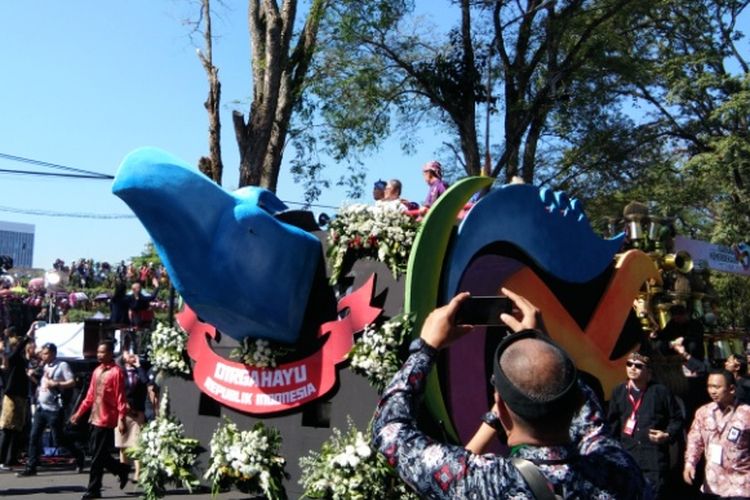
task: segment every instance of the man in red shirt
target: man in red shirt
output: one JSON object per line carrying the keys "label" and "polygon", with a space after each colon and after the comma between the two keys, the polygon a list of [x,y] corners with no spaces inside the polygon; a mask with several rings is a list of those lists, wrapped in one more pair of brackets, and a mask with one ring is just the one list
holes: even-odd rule
{"label": "man in red shirt", "polygon": [[113,346],[111,342],[101,342],[97,349],[97,359],[100,363],[92,374],[91,381],[85,398],[70,419],[71,423],[76,424],[79,419],[90,410],[89,422],[91,426],[89,447],[92,458],[88,488],[81,499],[101,498],[102,479],[105,468],[119,477],[120,489],[125,487],[130,469],[129,465],[120,463],[112,457],[112,448],[114,440],[114,429],[117,425],[123,433],[125,429],[125,418],[127,411],[124,372],[113,362]]}

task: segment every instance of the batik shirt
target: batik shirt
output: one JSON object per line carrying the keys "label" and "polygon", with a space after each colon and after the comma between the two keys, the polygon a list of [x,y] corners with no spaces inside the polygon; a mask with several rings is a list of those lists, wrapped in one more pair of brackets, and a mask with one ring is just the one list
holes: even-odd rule
{"label": "batik shirt", "polygon": [[[534,498],[532,493],[518,470],[506,458],[491,454],[476,455],[461,447],[439,443],[418,430],[415,416],[436,351],[428,346],[424,346],[411,355],[386,389],[376,411],[373,429],[373,444],[397,471],[401,478],[423,498],[452,499],[488,499],[492,498],[515,499]],[[514,451],[514,455],[535,463],[546,479],[563,498],[600,499],[652,498],[638,466],[617,441],[609,437],[601,409],[590,389],[582,385],[587,401],[574,418],[571,427],[572,444],[561,446],[523,446]]]}
{"label": "batik shirt", "polygon": [[726,414],[721,411],[717,403],[713,402],[701,407],[697,410],[687,438],[687,444],[685,456],[685,463],[695,468],[704,453],[706,458],[705,475],[702,491],[722,497],[750,497],[750,406],[742,404],[728,408]]}

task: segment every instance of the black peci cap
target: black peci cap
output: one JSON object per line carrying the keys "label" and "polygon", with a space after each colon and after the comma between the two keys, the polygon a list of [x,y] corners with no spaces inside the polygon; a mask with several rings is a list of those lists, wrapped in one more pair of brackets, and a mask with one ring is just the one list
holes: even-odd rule
{"label": "black peci cap", "polygon": [[[546,335],[536,330],[527,329],[507,336],[500,343],[495,351],[493,383],[505,404],[515,413],[526,420],[534,420],[569,411],[574,408],[579,400],[580,392],[576,367],[566,352]],[[545,400],[536,400],[531,398],[516,387],[507,377],[500,366],[500,357],[509,346],[522,339],[536,339],[548,343],[559,351],[565,360],[567,380],[563,381],[564,387],[561,392]]]}

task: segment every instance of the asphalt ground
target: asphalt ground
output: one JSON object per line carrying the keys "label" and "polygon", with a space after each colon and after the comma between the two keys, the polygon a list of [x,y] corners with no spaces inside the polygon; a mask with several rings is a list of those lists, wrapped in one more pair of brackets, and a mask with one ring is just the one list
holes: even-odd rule
{"label": "asphalt ground", "polygon": [[[23,466],[14,467],[12,471],[0,471],[0,497],[13,497],[23,500],[33,500],[37,499],[52,500],[78,500],[85,491],[88,480],[88,460],[85,472],[80,474],[75,471],[75,467],[71,464],[41,465],[37,471],[37,476],[16,478],[16,472],[23,470]],[[119,489],[117,477],[109,473],[105,473],[102,490],[102,497],[108,499],[138,499],[141,491],[137,485],[130,482],[123,490]],[[163,498],[170,499],[208,499],[212,498],[209,491],[190,493],[185,489],[173,487],[168,487],[168,494]],[[248,496],[238,491],[230,491],[218,494],[215,498],[223,500],[233,500],[248,499]]]}

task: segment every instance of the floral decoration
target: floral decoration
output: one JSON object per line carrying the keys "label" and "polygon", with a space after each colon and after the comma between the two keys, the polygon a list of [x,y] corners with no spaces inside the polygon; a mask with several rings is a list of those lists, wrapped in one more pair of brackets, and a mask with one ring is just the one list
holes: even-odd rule
{"label": "floral decoration", "polygon": [[331,268],[331,284],[336,284],[342,272],[346,255],[352,255],[356,258],[370,257],[384,262],[395,276],[405,273],[409,255],[418,227],[417,220],[403,213],[389,208],[359,204],[353,204],[341,208],[335,219],[330,222],[328,255]]}
{"label": "floral decoration", "polygon": [[366,500],[381,498],[418,499],[389,467],[385,458],[370,446],[363,433],[355,428],[349,419],[346,435],[334,427],[331,437],[323,443],[320,452],[311,451],[307,456],[301,457],[299,462],[302,472],[300,483],[305,488],[304,496],[310,498],[323,498],[337,500]]}
{"label": "floral decoration", "polygon": [[188,337],[187,333],[181,329],[167,326],[163,323],[159,323],[156,328],[151,334],[150,338],[149,355],[151,362],[155,369],[173,375],[189,375],[191,371],[190,366],[185,354]]}
{"label": "floral decoration", "polygon": [[372,324],[367,325],[361,336],[357,339],[348,357],[351,361],[351,367],[354,372],[365,376],[376,390],[382,391],[405,361],[400,355],[400,349],[414,325],[413,315],[402,313],[386,321],[382,325]]}
{"label": "floral decoration", "polygon": [[245,364],[259,368],[277,367],[277,360],[293,351],[290,347],[264,339],[256,339],[247,337],[242,340],[241,345],[231,351],[230,356],[240,361]]}
{"label": "floral decoration", "polygon": [[286,499],[286,493],[282,482],[287,476],[285,469],[286,461],[280,454],[281,436],[278,429],[267,427],[260,421],[250,430],[240,431],[236,424],[225,417],[213,434],[210,444],[210,466],[203,477],[212,481],[212,492],[214,496],[223,488],[233,484],[242,492],[250,494],[263,494],[268,500]]}
{"label": "floral decoration", "polygon": [[176,417],[169,413],[168,393],[166,390],[161,399],[159,412],[158,416],[143,427],[136,446],[127,450],[127,454],[133,459],[140,461],[141,465],[139,477],[139,484],[143,491],[143,496],[148,500],[162,498],[166,493],[166,485],[170,483],[183,486],[192,492],[193,488],[199,485],[199,481],[193,470],[193,465],[196,461],[199,449],[199,440],[185,437],[183,426]]}

